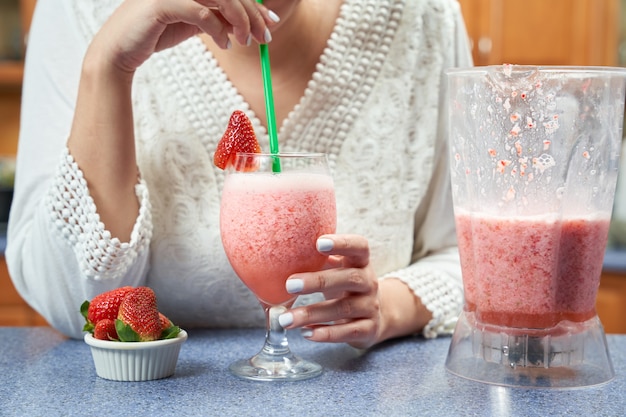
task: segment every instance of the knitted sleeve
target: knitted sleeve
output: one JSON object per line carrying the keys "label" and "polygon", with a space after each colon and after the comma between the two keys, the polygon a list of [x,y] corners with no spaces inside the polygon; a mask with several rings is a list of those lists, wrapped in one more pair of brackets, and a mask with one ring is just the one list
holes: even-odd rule
{"label": "knitted sleeve", "polygon": [[139,213],[131,234],[130,242],[122,242],[117,238],[113,238],[99,218],[82,172],[67,149],[65,149],[55,178],[48,195],[47,204],[51,219],[60,235],[72,248],[78,262],[81,274],[86,278],[95,280],[116,279],[125,274],[131,264],[137,259],[138,255],[143,255],[147,252],[152,230],[149,199],[146,185],[141,178],[136,186],[136,192],[140,205]]}

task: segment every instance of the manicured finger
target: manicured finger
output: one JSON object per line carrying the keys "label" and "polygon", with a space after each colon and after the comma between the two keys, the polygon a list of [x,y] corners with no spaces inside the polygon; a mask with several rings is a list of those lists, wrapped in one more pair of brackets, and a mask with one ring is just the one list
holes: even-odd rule
{"label": "manicured finger", "polygon": [[201,30],[211,36],[217,45],[222,48],[227,48],[230,42],[228,36],[230,27],[223,22],[216,14],[214,10],[201,3],[203,0],[193,1],[195,0],[183,0],[176,2],[167,4],[166,11],[160,18],[162,24],[172,25],[180,22],[191,25],[197,26]]}
{"label": "manicured finger", "polygon": [[[249,44],[252,37],[261,43],[266,42],[266,38],[271,36],[266,23],[266,19],[261,12],[262,6],[257,4],[255,0],[195,0],[212,9],[216,15],[224,21],[229,30],[240,44]],[[266,10],[263,11],[267,14]]]}
{"label": "manicured finger", "polygon": [[[266,24],[266,26],[262,33],[262,37],[257,33],[254,38],[258,43],[267,43],[271,42],[272,38],[271,32],[269,28],[279,22],[280,20],[279,16],[272,11],[264,8],[259,10]],[[216,13],[217,15],[229,29],[229,32],[233,32],[232,26],[217,10]],[[246,45],[250,45],[253,37],[253,33],[249,33],[246,41]],[[251,27],[251,31],[256,33],[253,26]]]}
{"label": "manicured finger", "polygon": [[302,327],[318,325],[322,323],[336,322],[339,323],[354,319],[373,317],[378,314],[379,306],[378,301],[368,297],[355,296],[329,300],[307,306],[299,307],[290,310],[282,314],[279,319],[280,324],[286,328]]}
{"label": "manicured finger", "polygon": [[267,9],[266,7],[261,4],[257,3],[257,6],[267,26],[263,33],[263,39],[266,43],[271,41],[271,33],[268,27],[272,28],[271,27],[280,22],[280,17],[276,13],[271,10]]}
{"label": "manicured finger", "polygon": [[329,343],[346,343],[356,348],[365,349],[371,347],[374,343],[376,339],[376,328],[371,320],[357,320],[341,324],[333,325],[323,325],[310,327],[306,327],[301,330],[301,334],[309,340],[318,342]]}
{"label": "manicured finger", "polygon": [[287,292],[294,294],[310,294],[318,292],[328,293],[329,292],[338,293],[342,292],[365,293],[369,293],[375,290],[379,282],[368,275],[369,270],[360,268],[340,268],[336,269],[329,269],[324,271],[309,273],[300,273],[290,276],[285,285]]}
{"label": "manicured finger", "polygon": [[243,0],[250,20],[250,31],[252,35],[258,43],[269,43],[272,39],[268,24],[272,24],[276,15],[272,13],[269,13],[268,9],[254,0]]}
{"label": "manicured finger", "polygon": [[353,235],[342,234],[338,235],[326,235],[319,237],[316,244],[319,252],[324,254],[335,255],[340,255],[344,256],[343,265],[347,267],[355,267],[357,268],[366,266],[369,262],[369,247],[367,239],[359,235]]}

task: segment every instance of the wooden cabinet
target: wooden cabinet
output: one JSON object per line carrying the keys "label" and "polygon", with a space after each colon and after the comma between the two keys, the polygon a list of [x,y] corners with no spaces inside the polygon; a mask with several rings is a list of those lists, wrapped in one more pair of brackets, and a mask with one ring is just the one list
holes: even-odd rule
{"label": "wooden cabinet", "polygon": [[502,63],[536,65],[600,65],[615,66],[618,60],[618,51],[620,7],[620,0],[459,0],[472,43],[475,65],[504,64]]}
{"label": "wooden cabinet", "polygon": [[[9,89],[20,88],[23,75],[23,62],[20,60],[0,60],[0,88],[5,89]],[[19,9],[19,24],[21,27],[21,37],[23,50],[25,50],[31,20],[34,9],[35,8],[36,0],[11,0],[15,2],[15,7]],[[0,36],[9,36],[6,34],[0,33]]]}
{"label": "wooden cabinet", "polygon": [[4,257],[0,255],[0,326],[31,326],[48,325],[45,319],[28,306],[17,292],[14,287],[8,273]]}
{"label": "wooden cabinet", "polygon": [[[0,60],[0,155],[15,155],[17,148],[20,114],[21,89],[23,74],[23,60]],[[48,325],[45,320],[26,304],[14,288],[8,273],[4,257],[0,253],[0,326]],[[35,0],[13,0],[19,9],[19,22],[21,26],[21,37],[25,48],[27,36],[30,26],[31,19],[35,4]]]}
{"label": "wooden cabinet", "polygon": [[20,106],[21,94],[17,88],[4,88],[0,87],[0,156],[11,156],[16,154],[19,130]]}
{"label": "wooden cabinet", "polygon": [[602,276],[599,290],[596,302],[596,309],[607,333],[619,333],[626,334],[626,272],[621,273],[605,271]]}
{"label": "wooden cabinet", "polygon": [[0,93],[3,90],[15,90],[20,88],[22,80],[24,67],[22,61],[0,61]]}
{"label": "wooden cabinet", "polygon": [[[23,75],[23,64],[22,60],[0,60],[0,155],[12,155],[16,154],[19,128],[20,107],[21,95],[21,86]],[[25,48],[32,15],[35,5],[35,0],[14,0],[20,12],[21,37],[23,40],[23,47]]]}

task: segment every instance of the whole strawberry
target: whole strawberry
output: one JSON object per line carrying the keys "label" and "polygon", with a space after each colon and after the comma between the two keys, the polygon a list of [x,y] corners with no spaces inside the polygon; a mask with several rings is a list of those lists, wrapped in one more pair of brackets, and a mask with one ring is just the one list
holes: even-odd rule
{"label": "whole strawberry", "polygon": [[[219,168],[224,169],[234,163],[237,152],[247,153],[260,153],[261,149],[257,139],[251,122],[245,113],[239,110],[235,110],[231,116],[226,131],[217,146],[214,156],[214,164]],[[252,167],[244,167],[248,169]]]}
{"label": "whole strawberry", "polygon": [[94,297],[91,302],[85,301],[81,306],[80,310],[86,321],[83,329],[84,331],[93,332],[96,324],[102,320],[106,319],[114,321],[117,317],[119,308],[125,296],[134,288],[130,286],[125,286],[109,291],[100,294]]}
{"label": "whole strawberry", "polygon": [[96,323],[93,334],[94,338],[102,340],[118,340],[118,337],[115,325],[115,321],[111,319],[102,319]]}
{"label": "whole strawberry", "polygon": [[159,313],[159,317],[161,322],[162,330],[165,330],[172,326],[173,324],[169,319],[169,318],[162,313]]}
{"label": "whole strawberry", "polygon": [[123,299],[118,312],[116,324],[116,328],[120,341],[150,341],[159,339],[163,331],[161,318],[157,306],[156,296],[153,290],[148,287],[138,287],[131,290]]}
{"label": "whole strawberry", "polygon": [[180,332],[180,328],[173,323],[169,318],[162,313],[159,313],[161,324],[162,330],[161,339],[166,339],[175,338]]}

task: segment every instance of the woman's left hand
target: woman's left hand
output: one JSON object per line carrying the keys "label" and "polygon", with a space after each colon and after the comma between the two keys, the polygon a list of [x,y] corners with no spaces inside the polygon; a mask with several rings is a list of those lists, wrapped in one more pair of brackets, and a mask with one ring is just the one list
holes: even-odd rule
{"label": "woman's left hand", "polygon": [[322,292],[325,296],[325,301],[292,309],[280,316],[280,323],[286,328],[302,328],[303,335],[310,340],[320,342],[345,342],[356,348],[367,348],[380,341],[383,324],[379,294],[379,285],[377,277],[369,262],[369,246],[366,238],[358,235],[326,235],[317,240],[318,252],[329,255],[328,269],[316,272],[294,274],[286,281],[286,288],[292,294],[307,294]]}

